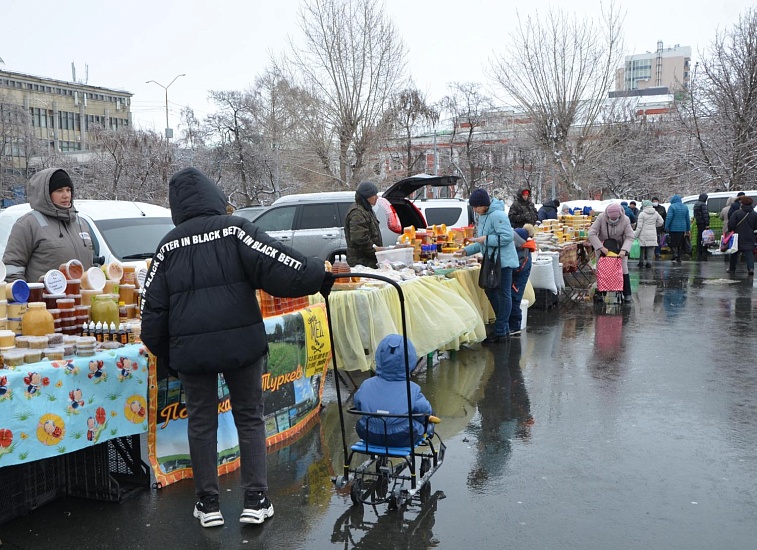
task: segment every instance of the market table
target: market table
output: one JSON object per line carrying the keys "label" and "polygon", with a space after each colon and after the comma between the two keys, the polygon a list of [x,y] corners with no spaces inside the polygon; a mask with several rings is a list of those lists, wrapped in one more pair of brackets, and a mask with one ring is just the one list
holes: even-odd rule
{"label": "market table", "polygon": [[34,461],[73,452],[107,440],[147,432],[147,357],[142,345],[129,345],[119,349],[100,352],[90,357],[78,357],[56,361],[43,361],[0,369],[0,468],[29,461]]}
{"label": "market table", "polygon": [[[437,350],[458,349],[463,344],[483,341],[486,335],[482,314],[472,302],[471,294],[460,282],[461,275],[452,278],[432,276],[420,277],[400,283],[405,299],[408,334],[420,358]],[[332,292],[329,301],[335,349],[339,368],[348,371],[366,371],[373,369],[375,349],[383,338],[390,333],[402,333],[399,296],[395,288],[388,285],[381,287],[367,287]],[[311,303],[324,302],[319,293],[310,297]]]}

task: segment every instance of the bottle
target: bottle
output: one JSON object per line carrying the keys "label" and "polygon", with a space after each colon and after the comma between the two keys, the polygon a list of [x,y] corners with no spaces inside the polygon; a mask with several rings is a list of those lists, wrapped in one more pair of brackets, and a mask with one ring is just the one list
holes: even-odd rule
{"label": "bottle", "polygon": [[103,333],[102,322],[98,321],[95,326],[95,333],[96,341],[99,342],[103,342]]}
{"label": "bottle", "polygon": [[84,321],[82,325],[81,336],[85,337],[90,335],[88,329],[88,323]]}
{"label": "bottle", "polygon": [[129,344],[134,344],[135,342],[135,336],[132,329],[131,325],[126,325],[127,340]]}
{"label": "bottle", "polygon": [[119,326],[118,331],[118,342],[119,342],[124,345],[128,344],[128,336],[126,331],[125,326],[122,322]]}
{"label": "bottle", "polygon": [[88,332],[87,336],[95,336],[96,326],[94,322],[95,321],[90,321],[90,322],[88,326]]}
{"label": "bottle", "polygon": [[117,334],[117,330],[116,326],[114,322],[111,322],[109,326],[108,335],[107,341],[117,341],[118,337]]}

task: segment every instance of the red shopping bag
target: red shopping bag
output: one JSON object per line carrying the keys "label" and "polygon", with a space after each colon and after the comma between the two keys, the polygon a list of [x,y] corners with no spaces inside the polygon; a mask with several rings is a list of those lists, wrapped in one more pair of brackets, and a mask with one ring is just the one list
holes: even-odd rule
{"label": "red shopping bag", "polygon": [[609,257],[603,256],[598,259],[596,271],[597,285],[597,290],[601,292],[604,291],[614,291],[618,292],[623,290],[623,281],[622,258],[618,257]]}

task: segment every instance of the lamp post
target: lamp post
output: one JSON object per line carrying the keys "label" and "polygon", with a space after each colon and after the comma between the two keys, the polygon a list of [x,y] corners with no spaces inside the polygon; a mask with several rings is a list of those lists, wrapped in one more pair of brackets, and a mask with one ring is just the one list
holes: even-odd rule
{"label": "lamp post", "polygon": [[167,139],[171,139],[173,137],[173,133],[169,125],[169,119],[168,96],[168,88],[180,77],[186,76],[187,75],[182,73],[173,78],[173,80],[166,86],[154,80],[149,80],[145,83],[154,83],[159,86],[165,90],[165,103],[166,123],[165,134]]}

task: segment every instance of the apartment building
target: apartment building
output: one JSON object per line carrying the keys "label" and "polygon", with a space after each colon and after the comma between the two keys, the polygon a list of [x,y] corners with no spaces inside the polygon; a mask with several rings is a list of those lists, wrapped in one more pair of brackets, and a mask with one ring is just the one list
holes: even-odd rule
{"label": "apartment building", "polygon": [[672,92],[688,90],[690,80],[691,62],[691,47],[676,45],[671,48],[665,48],[662,41],[658,41],[656,51],[626,56],[624,67],[617,69],[616,74],[615,91],[624,91],[642,90],[650,88],[667,88]]}
{"label": "apartment building", "polygon": [[131,104],[132,94],[126,91],[101,87],[75,82],[68,82],[31,75],[0,70],[0,165],[4,171],[26,169],[29,158],[37,152],[46,150],[61,153],[82,152],[88,150],[88,135],[95,126],[114,130],[132,125]]}

